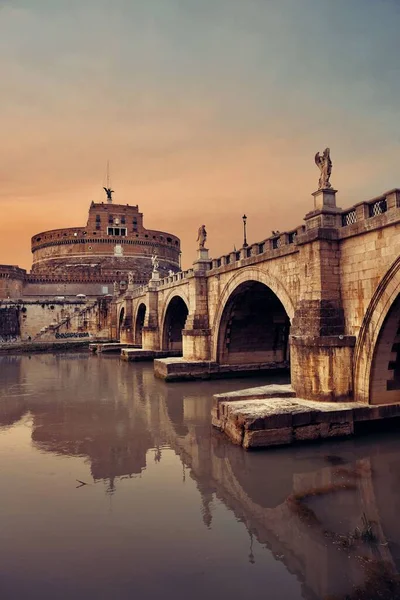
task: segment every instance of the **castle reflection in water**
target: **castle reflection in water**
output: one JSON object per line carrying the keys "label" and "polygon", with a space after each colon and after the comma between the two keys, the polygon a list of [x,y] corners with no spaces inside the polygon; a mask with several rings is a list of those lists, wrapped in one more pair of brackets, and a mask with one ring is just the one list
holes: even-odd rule
{"label": "castle reflection in water", "polygon": [[[154,378],[151,364],[134,366],[111,357],[101,357],[69,354],[0,357],[1,388],[0,395],[0,427],[5,430],[29,414],[32,421],[32,444],[41,452],[83,457],[88,461],[93,481],[105,480],[107,493],[118,494],[119,479],[144,474],[148,459],[162,463],[164,449],[170,448],[180,457],[183,478],[190,476],[195,482],[201,498],[202,516],[206,528],[213,527],[213,500],[221,501],[248,530],[249,536],[270,550],[301,583],[303,598],[342,598],[354,588],[385,584],[376,580],[374,566],[379,565],[379,572],[396,579],[400,563],[400,522],[399,518],[400,474],[399,442],[395,434],[375,434],[348,441],[249,453],[226,442],[224,438],[210,427],[210,410],[213,392],[238,388],[238,381],[168,384]],[[354,532],[362,532],[363,522],[373,527],[374,544],[366,538],[355,540]],[[254,561],[250,544],[249,561]]]}

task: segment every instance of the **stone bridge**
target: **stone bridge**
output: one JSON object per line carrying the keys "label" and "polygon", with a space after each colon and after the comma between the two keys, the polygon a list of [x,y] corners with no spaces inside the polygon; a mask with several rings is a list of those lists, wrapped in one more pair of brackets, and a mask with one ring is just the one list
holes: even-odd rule
{"label": "stone bridge", "polygon": [[159,280],[156,272],[147,286],[128,286],[128,291],[113,301],[112,335],[124,342],[140,344],[144,350],[181,351],[182,357],[154,361],[156,374],[170,380],[185,377],[205,377],[236,371],[290,368],[292,386],[298,396],[307,399],[345,401],[353,400],[376,404],[386,404],[400,401],[400,189],[394,189],[378,197],[344,210],[336,206],[336,190],[324,189],[314,193],[314,209],[305,216],[303,225],[214,259],[209,259],[208,250],[200,249],[192,269]]}

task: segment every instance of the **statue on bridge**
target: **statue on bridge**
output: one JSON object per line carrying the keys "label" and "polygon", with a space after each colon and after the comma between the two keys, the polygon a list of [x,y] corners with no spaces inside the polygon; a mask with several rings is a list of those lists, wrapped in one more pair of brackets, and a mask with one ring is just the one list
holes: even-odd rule
{"label": "statue on bridge", "polygon": [[134,284],[134,273],[131,271],[129,271],[128,274],[128,285],[130,285],[130,286]]}
{"label": "statue on bridge", "polygon": [[197,240],[199,243],[199,249],[203,249],[205,248],[205,244],[207,237],[207,233],[205,227],[205,225],[201,225],[199,229],[198,230],[198,235]]}
{"label": "statue on bridge", "polygon": [[159,262],[158,257],[156,253],[154,253],[151,257],[152,266],[153,270],[153,272],[158,272],[159,266]]}
{"label": "statue on bridge", "polygon": [[320,169],[319,190],[330,189],[332,186],[329,180],[331,175],[332,167],[332,162],[330,156],[330,149],[327,147],[321,155],[318,151],[315,157],[315,162],[319,169]]}

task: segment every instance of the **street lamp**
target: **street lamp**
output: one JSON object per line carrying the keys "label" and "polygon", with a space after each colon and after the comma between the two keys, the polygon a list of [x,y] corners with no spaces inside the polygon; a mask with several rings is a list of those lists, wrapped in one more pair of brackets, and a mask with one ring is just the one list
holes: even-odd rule
{"label": "street lamp", "polygon": [[243,246],[244,248],[248,246],[247,240],[246,237],[246,228],[247,216],[244,214],[242,218],[243,220],[244,239]]}

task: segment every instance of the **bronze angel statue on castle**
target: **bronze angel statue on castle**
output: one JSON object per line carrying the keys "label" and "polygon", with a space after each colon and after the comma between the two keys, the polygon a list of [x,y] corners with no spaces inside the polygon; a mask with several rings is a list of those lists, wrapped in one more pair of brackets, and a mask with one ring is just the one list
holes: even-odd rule
{"label": "bronze angel statue on castle", "polygon": [[315,162],[319,169],[321,174],[320,176],[318,189],[330,189],[332,186],[329,180],[331,175],[332,167],[332,162],[330,156],[330,149],[327,147],[321,155],[318,151],[315,157]]}

